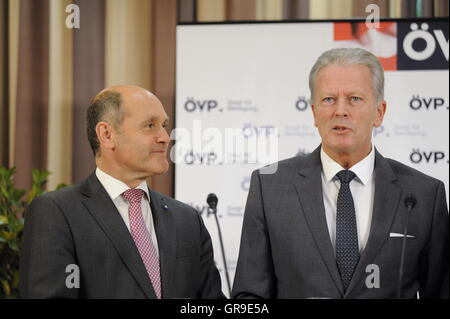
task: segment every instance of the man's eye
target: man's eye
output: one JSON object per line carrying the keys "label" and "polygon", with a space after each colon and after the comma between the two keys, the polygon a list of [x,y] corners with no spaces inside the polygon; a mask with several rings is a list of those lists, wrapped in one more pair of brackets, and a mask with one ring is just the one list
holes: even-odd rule
{"label": "man's eye", "polygon": [[358,102],[362,101],[362,98],[361,97],[353,96],[351,98],[352,102]]}
{"label": "man's eye", "polygon": [[335,99],[331,97],[327,97],[322,100],[327,103],[332,103],[334,100]]}

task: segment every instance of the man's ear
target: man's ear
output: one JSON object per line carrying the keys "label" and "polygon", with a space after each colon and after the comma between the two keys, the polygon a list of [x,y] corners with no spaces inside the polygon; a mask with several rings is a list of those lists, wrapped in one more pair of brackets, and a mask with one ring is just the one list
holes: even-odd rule
{"label": "man's ear", "polygon": [[97,123],[96,128],[96,132],[100,147],[104,149],[110,149],[110,150],[114,149],[115,145],[115,132],[110,124],[102,121],[102,122]]}
{"label": "man's ear", "polygon": [[382,124],[386,110],[387,106],[387,104],[385,100],[383,100],[379,102],[377,106],[375,122],[374,123],[374,127],[378,127]]}

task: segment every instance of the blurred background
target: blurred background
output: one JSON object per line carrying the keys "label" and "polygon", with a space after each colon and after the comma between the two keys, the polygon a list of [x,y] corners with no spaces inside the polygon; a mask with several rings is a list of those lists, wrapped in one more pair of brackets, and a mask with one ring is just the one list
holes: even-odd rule
{"label": "blurred background", "polygon": [[[50,170],[47,189],[53,189],[60,183],[70,184],[80,182],[93,171],[95,167],[93,155],[87,141],[85,123],[85,112],[92,97],[104,87],[119,84],[139,85],[155,93],[161,100],[171,118],[171,129],[174,125],[175,95],[175,79],[176,25],[181,23],[225,22],[238,21],[267,21],[341,19],[366,18],[365,9],[368,4],[378,4],[382,18],[448,17],[448,0],[217,0],[0,0],[0,166],[17,168],[15,183],[18,188],[28,189],[31,184],[31,168]],[[174,169],[172,163],[169,173],[151,180],[151,188],[169,195],[174,194]],[[80,28],[66,28],[66,19],[72,13],[65,10],[72,3],[79,7]]]}

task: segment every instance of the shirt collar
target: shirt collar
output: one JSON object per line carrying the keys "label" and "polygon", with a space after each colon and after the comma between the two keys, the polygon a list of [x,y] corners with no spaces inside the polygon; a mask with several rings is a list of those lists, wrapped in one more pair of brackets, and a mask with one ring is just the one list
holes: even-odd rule
{"label": "shirt collar", "polygon": [[[373,145],[372,146],[371,151],[365,158],[354,165],[349,169],[356,174],[357,178],[363,185],[367,185],[371,178],[373,174],[375,161],[375,153]],[[321,146],[321,153],[320,153],[322,165],[322,169],[327,183],[333,180],[337,173],[342,170],[346,170],[342,166],[327,155]]]}
{"label": "shirt collar", "polygon": [[[123,182],[102,171],[101,169],[97,167],[95,172],[98,179],[105,189],[112,200],[114,200],[120,196],[124,192],[131,188]],[[150,200],[149,192],[146,181],[144,179],[135,189],[142,189],[146,195],[148,200]]]}

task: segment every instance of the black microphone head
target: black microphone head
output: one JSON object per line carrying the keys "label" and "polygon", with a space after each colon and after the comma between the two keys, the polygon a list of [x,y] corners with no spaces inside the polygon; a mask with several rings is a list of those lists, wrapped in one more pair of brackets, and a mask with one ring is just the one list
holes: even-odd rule
{"label": "black microphone head", "polygon": [[405,205],[408,209],[413,209],[415,206],[417,202],[417,201],[416,197],[412,194],[408,194],[405,199],[404,201]]}
{"label": "black microphone head", "polygon": [[215,209],[217,206],[218,201],[218,197],[213,193],[211,193],[207,196],[207,200],[206,200],[208,204],[211,209]]}

